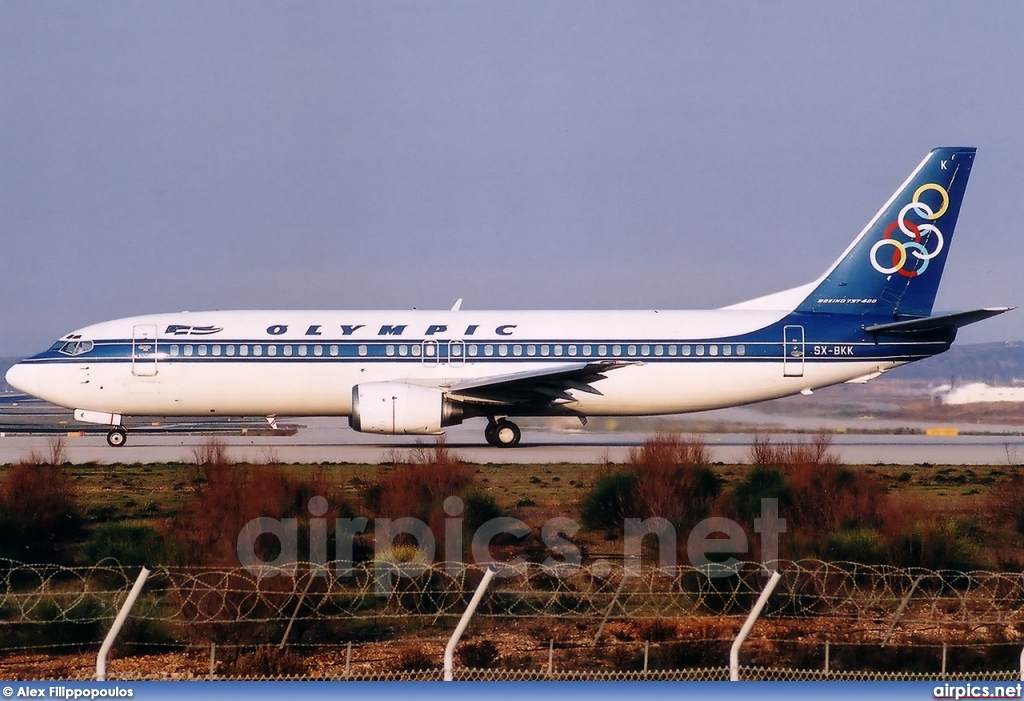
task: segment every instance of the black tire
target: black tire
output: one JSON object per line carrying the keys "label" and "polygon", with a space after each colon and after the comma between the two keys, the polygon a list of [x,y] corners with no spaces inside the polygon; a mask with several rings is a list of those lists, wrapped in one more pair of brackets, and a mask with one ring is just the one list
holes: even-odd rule
{"label": "black tire", "polygon": [[106,438],[108,445],[112,447],[122,447],[127,441],[127,431],[122,427],[116,427],[109,431]]}
{"label": "black tire", "polygon": [[503,419],[495,423],[492,433],[494,437],[494,441],[493,445],[503,448],[508,448],[517,446],[521,439],[521,431],[516,424],[508,420]]}
{"label": "black tire", "polygon": [[493,421],[489,421],[484,431],[485,441],[491,446],[498,447],[498,443],[495,434],[497,427],[497,423]]}

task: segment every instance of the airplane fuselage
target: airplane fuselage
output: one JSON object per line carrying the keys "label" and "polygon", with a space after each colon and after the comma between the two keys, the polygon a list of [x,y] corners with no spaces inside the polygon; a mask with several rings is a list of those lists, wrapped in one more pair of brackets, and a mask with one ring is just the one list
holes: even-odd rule
{"label": "airplane fuselage", "polygon": [[[765,400],[867,376],[946,350],[951,339],[879,342],[840,315],[737,310],[706,311],[230,311],[142,316],[86,327],[68,335],[50,349],[24,362],[20,385],[34,395],[63,406],[109,413],[176,415],[349,415],[352,411],[352,388],[359,383],[393,381],[448,389],[463,380],[537,371],[580,362],[611,361],[629,363],[592,386],[601,394],[569,389],[572,400],[553,405],[550,414],[639,415],[691,412]],[[31,383],[32,369],[45,370],[46,381]],[[92,342],[88,352],[79,352],[82,342]]]}

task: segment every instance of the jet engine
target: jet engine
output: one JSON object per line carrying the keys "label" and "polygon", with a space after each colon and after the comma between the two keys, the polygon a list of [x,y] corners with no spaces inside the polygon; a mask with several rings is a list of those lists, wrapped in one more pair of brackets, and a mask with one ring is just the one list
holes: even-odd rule
{"label": "jet engine", "polygon": [[352,413],[349,419],[350,426],[357,431],[382,434],[440,434],[442,427],[460,424],[463,419],[463,406],[446,398],[440,389],[397,382],[368,382],[354,386],[352,392]]}

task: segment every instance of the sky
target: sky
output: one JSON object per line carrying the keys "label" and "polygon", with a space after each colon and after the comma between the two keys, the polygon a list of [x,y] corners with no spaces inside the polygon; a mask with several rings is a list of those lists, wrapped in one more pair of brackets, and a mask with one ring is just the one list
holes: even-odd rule
{"label": "sky", "polygon": [[[212,0],[161,2],[0,1],[0,356],[32,355],[75,328],[107,319],[152,312],[213,309],[447,309],[460,297],[466,309],[710,308],[810,282],[827,268],[933,146],[977,146],[978,154],[935,310],[1024,304],[1020,271],[1024,256],[1024,2],[908,2],[466,1],[415,2]],[[961,331],[968,343],[1023,339],[1021,310]]]}

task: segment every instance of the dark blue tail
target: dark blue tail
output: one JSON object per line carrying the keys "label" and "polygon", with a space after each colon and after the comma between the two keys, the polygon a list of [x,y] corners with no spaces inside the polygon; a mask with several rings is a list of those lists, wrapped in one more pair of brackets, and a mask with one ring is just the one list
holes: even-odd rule
{"label": "dark blue tail", "polygon": [[930,153],[865,228],[843,255],[819,281],[813,291],[795,311],[861,314],[897,319],[930,316],[959,213],[976,150],[972,148],[937,148]]}

